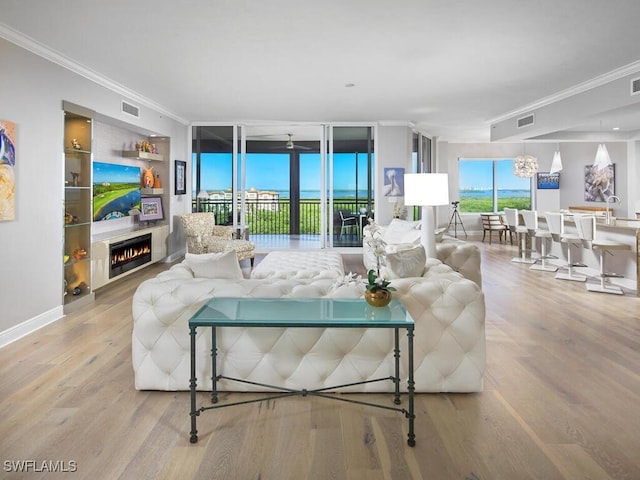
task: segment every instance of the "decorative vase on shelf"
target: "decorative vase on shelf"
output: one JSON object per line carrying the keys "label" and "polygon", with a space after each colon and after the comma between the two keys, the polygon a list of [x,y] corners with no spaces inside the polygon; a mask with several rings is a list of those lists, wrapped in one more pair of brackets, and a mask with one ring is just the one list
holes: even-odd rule
{"label": "decorative vase on shelf", "polygon": [[153,188],[154,186],[154,176],[152,168],[153,167],[147,168],[142,167],[142,187],[145,188]]}
{"label": "decorative vase on shelf", "polygon": [[392,295],[390,291],[378,289],[376,290],[365,290],[364,296],[366,301],[372,306],[377,307],[384,307],[388,305],[392,299]]}

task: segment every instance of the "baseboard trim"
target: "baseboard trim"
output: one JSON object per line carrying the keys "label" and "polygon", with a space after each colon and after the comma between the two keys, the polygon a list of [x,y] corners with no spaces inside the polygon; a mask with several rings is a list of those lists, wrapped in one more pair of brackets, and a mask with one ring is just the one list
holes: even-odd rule
{"label": "baseboard trim", "polygon": [[64,317],[63,306],[59,306],[1,332],[0,333],[0,349],[27,335],[36,331],[41,328],[58,320]]}

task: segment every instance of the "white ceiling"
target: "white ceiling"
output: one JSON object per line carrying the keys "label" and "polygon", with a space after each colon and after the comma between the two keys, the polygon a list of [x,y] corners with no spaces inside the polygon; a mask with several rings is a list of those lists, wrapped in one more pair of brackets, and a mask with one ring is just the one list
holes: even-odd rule
{"label": "white ceiling", "polygon": [[[111,0],[103,2],[82,0],[0,0],[0,35],[21,45],[47,51],[70,64],[90,71],[128,89],[133,96],[188,122],[232,121],[289,123],[382,121],[411,122],[425,132],[453,141],[489,141],[489,122],[555,94],[640,60],[640,0],[537,0],[528,2],[509,0],[251,0]],[[576,118],[576,129],[600,126],[599,118]],[[640,115],[636,108],[627,117],[633,119],[630,129],[640,129]]]}

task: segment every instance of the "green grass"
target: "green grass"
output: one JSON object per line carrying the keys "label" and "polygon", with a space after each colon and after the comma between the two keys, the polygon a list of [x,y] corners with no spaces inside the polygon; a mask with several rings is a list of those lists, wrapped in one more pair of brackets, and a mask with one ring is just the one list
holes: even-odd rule
{"label": "green grass", "polygon": [[[493,204],[493,198],[489,197],[466,197],[462,196],[460,199],[459,211],[463,213],[473,213],[471,212],[485,213],[494,211]],[[498,200],[498,207],[497,211],[503,211],[504,208],[515,208],[519,210],[528,209],[532,208],[530,198],[526,197],[500,197]]]}
{"label": "green grass", "polygon": [[99,194],[93,198],[93,209],[94,215],[102,209],[106,205],[110,202],[120,197],[124,196],[133,191],[137,190],[139,187],[136,186],[118,190],[105,191]]}

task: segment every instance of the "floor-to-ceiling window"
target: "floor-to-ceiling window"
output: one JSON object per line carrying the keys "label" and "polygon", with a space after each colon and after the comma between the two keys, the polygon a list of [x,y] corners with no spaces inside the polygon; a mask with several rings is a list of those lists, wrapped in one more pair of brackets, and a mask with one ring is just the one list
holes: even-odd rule
{"label": "floor-to-ceiling window", "polygon": [[232,126],[202,126],[193,128],[193,143],[192,154],[193,184],[192,198],[194,211],[202,211],[215,212],[217,224],[226,224],[233,223],[232,211],[233,185],[233,148],[234,134]]}
{"label": "floor-to-ceiling window", "polygon": [[498,212],[503,211],[505,207],[521,209],[531,209],[531,179],[518,177],[513,174],[513,159],[459,159],[459,211],[464,212]]}

